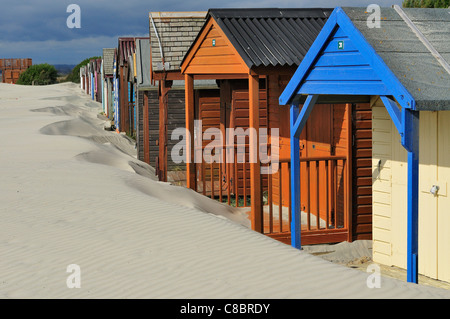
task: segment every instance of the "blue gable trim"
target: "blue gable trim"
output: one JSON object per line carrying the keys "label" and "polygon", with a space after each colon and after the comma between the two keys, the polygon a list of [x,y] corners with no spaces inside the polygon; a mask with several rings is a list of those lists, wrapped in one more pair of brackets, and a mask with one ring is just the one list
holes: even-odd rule
{"label": "blue gable trim", "polygon": [[[326,94],[349,95],[377,95],[394,96],[400,105],[405,108],[415,109],[415,103],[414,99],[365,39],[361,33],[354,25],[342,9],[338,7],[334,10],[287,86],[280,97],[280,105],[290,104],[297,94]],[[343,42],[343,48],[338,49],[339,42]]]}
{"label": "blue gable trim", "polygon": [[280,105],[287,105],[291,103],[295,96],[305,75],[310,67],[313,63],[316,57],[321,50],[327,40],[329,36],[333,31],[336,25],[337,21],[337,14],[335,9],[327,20],[321,31],[306,54],[304,58],[289,82],[279,98]]}

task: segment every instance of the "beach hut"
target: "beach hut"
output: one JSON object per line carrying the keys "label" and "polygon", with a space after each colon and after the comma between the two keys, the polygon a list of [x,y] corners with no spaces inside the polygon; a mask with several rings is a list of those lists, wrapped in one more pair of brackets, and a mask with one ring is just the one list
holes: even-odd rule
{"label": "beach hut", "polygon": [[114,53],[113,74],[113,104],[114,124],[113,129],[117,130],[116,131],[116,132],[120,132],[120,114],[119,110],[120,106],[119,85],[119,79],[120,71],[118,67],[118,52],[117,48],[115,48]]}
{"label": "beach hut", "polygon": [[[252,228],[284,242],[290,242],[289,223],[290,193],[289,189],[290,149],[289,127],[283,124],[289,120],[289,108],[279,106],[278,98],[330,14],[332,9],[290,9],[267,8],[263,9],[210,9],[203,27],[183,60],[181,67],[186,83],[186,127],[189,132],[194,132],[194,120],[201,120],[203,124],[202,131],[212,126],[219,128],[225,137],[227,130],[268,129],[267,145],[271,159],[278,155],[278,161],[270,175],[264,170],[268,164],[259,160],[258,149],[252,151],[249,145],[261,146],[264,142],[260,136],[249,136],[244,143],[245,150],[241,151],[244,161],[236,159],[240,146],[237,140],[224,141],[222,154],[233,154],[234,159],[224,155],[220,164],[207,162],[195,163],[195,143],[193,133],[188,144],[189,153],[187,167],[188,187],[198,190],[199,185],[210,185],[212,197],[226,198],[229,204],[232,197],[237,205],[246,206],[250,204]],[[209,103],[203,103],[193,94],[192,81],[198,78],[216,79],[220,88],[219,100],[214,106]],[[340,119],[339,125],[345,125],[345,108],[327,103],[327,112],[313,115],[318,124],[323,117],[328,118],[327,129],[331,129],[331,121],[334,115]],[[319,235],[312,231],[304,235],[304,240],[313,243],[338,241],[349,237],[348,231],[337,238],[329,231]],[[333,166],[338,158],[331,153],[335,151],[321,142],[314,145],[304,145],[309,149],[310,157],[328,152]],[[317,125],[311,125],[309,135],[329,139]],[[311,187],[304,192],[313,192],[316,199],[319,195],[318,184],[310,183]],[[197,142],[197,147],[204,151],[208,141]],[[305,208],[307,214],[316,209],[315,202]],[[341,166],[337,172],[342,175]],[[311,218],[311,225],[317,220]]]}
{"label": "beach hut", "polygon": [[[149,39],[136,39],[135,65],[136,75],[135,81],[136,89],[136,106],[137,112],[136,135],[136,146],[138,159],[150,164],[150,122],[157,121],[159,119],[150,117],[149,114],[150,104],[152,104],[152,108],[158,108],[158,87],[151,84],[150,77],[150,43]],[[152,155],[154,159],[157,155],[157,153]]]}
{"label": "beach hut", "polygon": [[84,67],[80,67],[80,87],[82,91],[85,91],[86,84],[85,81],[85,71]]}
{"label": "beach hut", "polygon": [[88,82],[87,79],[87,68],[86,66],[82,66],[81,68],[80,66],[80,74],[81,80],[82,90],[86,95],[87,93]]}
{"label": "beach hut", "polygon": [[136,89],[136,85],[135,80],[136,76],[135,67],[135,51],[128,58],[128,67],[129,65],[128,72],[128,92],[129,102],[128,107],[130,126],[129,133],[131,137],[136,138],[136,93],[137,95]]}
{"label": "beach hut", "polygon": [[133,90],[132,83],[129,81],[130,77],[130,62],[129,58],[133,56],[135,49],[135,37],[119,37],[116,58],[116,64],[117,92],[118,96],[117,105],[117,117],[116,128],[121,132],[125,132],[131,136],[133,132],[133,118],[130,114],[130,112],[133,108]]}
{"label": "beach hut", "polygon": [[[157,87],[157,92],[153,91],[149,96],[149,105],[148,112],[150,121],[149,130],[143,130],[143,136],[149,143],[148,152],[144,151],[150,164],[156,168],[156,172],[160,180],[185,183],[185,165],[172,160],[170,155],[173,148],[179,141],[170,137],[175,129],[185,127],[185,90],[184,77],[181,73],[180,63],[204,23],[206,12],[149,12],[150,53],[150,82]],[[218,93],[218,88],[215,81],[201,79],[194,82],[194,89],[197,93],[211,96]]]}
{"label": "beach hut", "polygon": [[[371,116],[371,154],[372,188],[373,260],[377,263],[407,268],[407,281],[417,282],[419,273],[441,280],[450,281],[450,203],[448,189],[450,178],[450,32],[450,16],[447,9],[401,9],[398,5],[391,8],[381,8],[378,23],[365,8],[336,8],[311,47],[280,98],[280,104],[289,104],[291,108],[290,126],[292,162],[299,163],[299,137],[310,113],[317,108],[316,103],[322,99],[332,99],[346,104],[356,98],[368,99],[369,109],[362,114],[358,113],[359,103],[354,103],[351,120],[356,120]],[[300,247],[301,182],[304,178],[298,164],[291,167],[292,213],[292,246]]]}
{"label": "beach hut", "polygon": [[115,69],[113,77],[115,84],[113,85],[115,93],[117,97],[115,102],[117,109],[115,112],[116,124],[116,130],[127,133],[131,138],[136,136],[137,117],[136,100],[137,91],[136,90],[136,56],[135,47],[137,39],[143,39],[148,41],[148,37],[120,37],[118,40],[118,46],[114,57]]}
{"label": "beach hut", "polygon": [[86,93],[87,95],[91,95],[91,88],[92,82],[91,84],[90,68],[89,63],[85,66],[86,70],[86,83],[87,81]]}
{"label": "beach hut", "polygon": [[103,64],[104,64],[103,57],[101,60],[101,73],[100,77],[101,83],[100,82],[101,90],[102,110],[102,111],[106,116],[106,111],[107,111],[105,107],[105,87],[106,83],[105,82],[105,78]]}
{"label": "beach hut", "polygon": [[91,59],[89,63],[90,69],[90,76],[91,88],[90,95],[92,100],[95,100],[96,89],[96,83],[95,78],[96,66],[95,68],[96,63],[95,59]]}
{"label": "beach hut", "polygon": [[82,67],[81,66],[79,71],[80,79],[80,89],[83,90],[84,90],[85,85],[84,80],[84,68]]}
{"label": "beach hut", "polygon": [[100,58],[95,60],[95,74],[96,90],[95,99],[97,102],[102,103],[102,59]]}
{"label": "beach hut", "polygon": [[113,118],[113,88],[114,66],[114,48],[104,48],[102,58],[102,80],[103,96],[102,101],[103,109],[107,117],[112,120]]}
{"label": "beach hut", "polygon": [[83,68],[85,68],[85,84],[86,82],[85,93],[88,95],[90,95],[90,83],[89,66],[87,65]]}
{"label": "beach hut", "polygon": [[88,69],[89,87],[89,94],[92,100],[96,99],[95,98],[96,84],[94,79],[95,67],[95,60],[93,59],[91,59],[88,64]]}

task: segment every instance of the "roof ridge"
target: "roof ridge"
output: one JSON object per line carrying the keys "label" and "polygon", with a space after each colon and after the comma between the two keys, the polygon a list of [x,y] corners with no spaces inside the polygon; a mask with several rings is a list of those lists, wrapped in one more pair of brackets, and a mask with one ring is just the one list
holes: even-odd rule
{"label": "roof ridge", "polygon": [[217,18],[238,18],[236,17],[245,18],[286,18],[290,17],[301,18],[326,18],[330,15],[333,10],[332,8],[278,8],[274,7],[272,8],[212,8],[208,10],[208,15],[211,15]]}

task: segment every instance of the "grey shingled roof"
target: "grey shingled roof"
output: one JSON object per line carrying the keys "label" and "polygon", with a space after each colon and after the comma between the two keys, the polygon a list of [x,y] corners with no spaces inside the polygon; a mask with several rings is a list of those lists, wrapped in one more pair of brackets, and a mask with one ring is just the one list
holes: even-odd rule
{"label": "grey shingled roof", "polygon": [[107,75],[113,75],[114,57],[114,48],[104,48],[103,51],[103,64],[104,74]]}
{"label": "grey shingled roof", "polygon": [[[205,21],[206,12],[151,12],[149,17],[151,49],[152,67],[153,71],[163,71],[163,66],[161,52],[162,49],[164,60],[168,65],[167,71],[176,71],[180,70],[180,63],[203,25]],[[157,38],[156,34],[157,33],[161,41],[161,49]],[[153,22],[156,28],[156,32],[154,28]]]}
{"label": "grey shingled roof", "polygon": [[[430,52],[393,8],[381,8],[381,19],[380,28],[368,28],[367,23],[368,14],[365,12],[365,8],[342,8],[365,38],[403,85],[414,97],[417,110],[450,110],[450,75]],[[450,9],[423,9],[401,8],[405,13],[443,58],[450,64]]]}
{"label": "grey shingled roof", "polygon": [[255,66],[286,66],[299,65],[302,60],[331,13],[333,9],[305,8],[286,9],[282,8],[263,8],[259,9],[210,9],[208,13],[217,23],[250,69]]}

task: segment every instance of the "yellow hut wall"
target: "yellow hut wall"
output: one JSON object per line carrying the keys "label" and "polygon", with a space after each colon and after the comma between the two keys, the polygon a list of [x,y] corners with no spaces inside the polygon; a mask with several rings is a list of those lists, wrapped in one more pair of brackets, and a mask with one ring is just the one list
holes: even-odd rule
{"label": "yellow hut wall", "polygon": [[[419,186],[419,273],[432,278],[450,282],[450,196],[449,192],[450,174],[450,111],[420,111]],[[372,102],[373,132],[372,170],[373,192],[373,260],[377,263],[406,268],[407,228],[407,154],[400,142],[400,136],[383,104],[379,98],[373,98]],[[437,196],[429,193],[433,185],[438,185],[440,189]]]}

